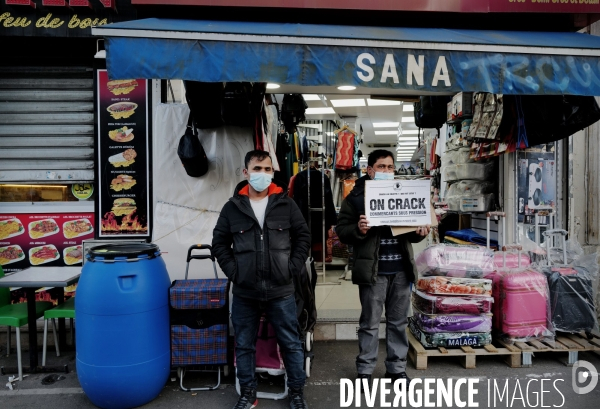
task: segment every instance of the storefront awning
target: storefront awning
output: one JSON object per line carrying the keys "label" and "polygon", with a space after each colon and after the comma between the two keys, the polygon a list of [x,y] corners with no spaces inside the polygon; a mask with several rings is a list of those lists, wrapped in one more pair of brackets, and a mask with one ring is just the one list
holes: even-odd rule
{"label": "storefront awning", "polygon": [[92,34],[106,38],[107,68],[111,79],[145,78],[180,79],[211,82],[224,81],[264,81],[305,86],[329,86],[352,85],[377,89],[408,90],[415,93],[424,92],[455,93],[461,91],[483,91],[508,94],[563,94],[600,96],[600,37],[580,33],[524,32],[381,27],[360,27],[325,25],[177,20],[152,18],[111,24],[92,28]]}

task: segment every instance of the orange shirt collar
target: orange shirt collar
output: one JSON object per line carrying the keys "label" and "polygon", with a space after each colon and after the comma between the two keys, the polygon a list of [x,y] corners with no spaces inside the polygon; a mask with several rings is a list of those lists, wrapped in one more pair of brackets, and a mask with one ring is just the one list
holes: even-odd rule
{"label": "orange shirt collar", "polygon": [[[271,183],[268,188],[268,193],[267,195],[269,196],[273,194],[278,194],[283,193],[283,189],[275,184],[276,183]],[[249,189],[250,185],[248,184],[242,188],[238,193],[243,196],[249,196]]]}

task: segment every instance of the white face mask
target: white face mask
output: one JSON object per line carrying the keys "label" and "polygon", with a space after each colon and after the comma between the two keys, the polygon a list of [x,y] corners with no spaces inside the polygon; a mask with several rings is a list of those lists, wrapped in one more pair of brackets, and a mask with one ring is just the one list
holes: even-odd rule
{"label": "white face mask", "polygon": [[249,173],[249,183],[257,192],[261,192],[268,188],[271,183],[273,176],[273,174],[262,172]]}
{"label": "white face mask", "polygon": [[375,174],[373,180],[390,180],[394,179],[394,173],[380,172],[375,172]]}

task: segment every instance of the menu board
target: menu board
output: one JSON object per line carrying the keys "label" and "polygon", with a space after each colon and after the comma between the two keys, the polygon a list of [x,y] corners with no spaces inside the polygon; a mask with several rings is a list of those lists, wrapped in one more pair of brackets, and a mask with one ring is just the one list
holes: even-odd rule
{"label": "menu board", "polygon": [[5,273],[18,271],[33,266],[75,266],[82,265],[83,254],[82,241],[86,239],[93,239],[95,230],[94,215],[86,212],[82,213],[11,214],[0,214],[0,263]]}
{"label": "menu board", "polygon": [[150,206],[149,182],[149,143],[148,90],[147,81],[143,79],[115,80],[110,81],[106,70],[97,70],[98,145],[98,168],[99,182],[97,210],[98,214],[98,237],[149,237]]}

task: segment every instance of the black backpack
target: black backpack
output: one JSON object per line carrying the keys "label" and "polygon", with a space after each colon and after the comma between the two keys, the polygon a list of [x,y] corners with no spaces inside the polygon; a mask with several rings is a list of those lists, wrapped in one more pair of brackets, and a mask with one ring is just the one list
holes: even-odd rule
{"label": "black backpack", "polygon": [[254,126],[253,121],[254,117],[252,109],[252,84],[248,82],[228,82],[225,87],[223,95],[222,110],[223,118],[226,125],[231,125],[243,127],[250,127]]}
{"label": "black backpack", "polygon": [[420,101],[414,103],[414,114],[415,124],[418,128],[427,129],[440,129],[447,120],[447,103],[452,100],[452,96],[421,96]]}
{"label": "black backpack", "polygon": [[183,80],[183,82],[186,92],[186,98],[191,114],[195,128],[200,129],[215,128],[224,125],[222,114],[223,82],[219,82],[213,83]]}
{"label": "black backpack", "polygon": [[184,135],[180,138],[177,153],[187,174],[192,177],[200,177],[207,173],[209,164],[206,154],[200,142],[191,125],[191,114],[190,119]]}
{"label": "black backpack", "polygon": [[282,101],[281,120],[284,124],[285,128],[288,133],[293,133],[296,125],[305,120],[305,111],[308,107],[302,95],[303,94],[285,94]]}

